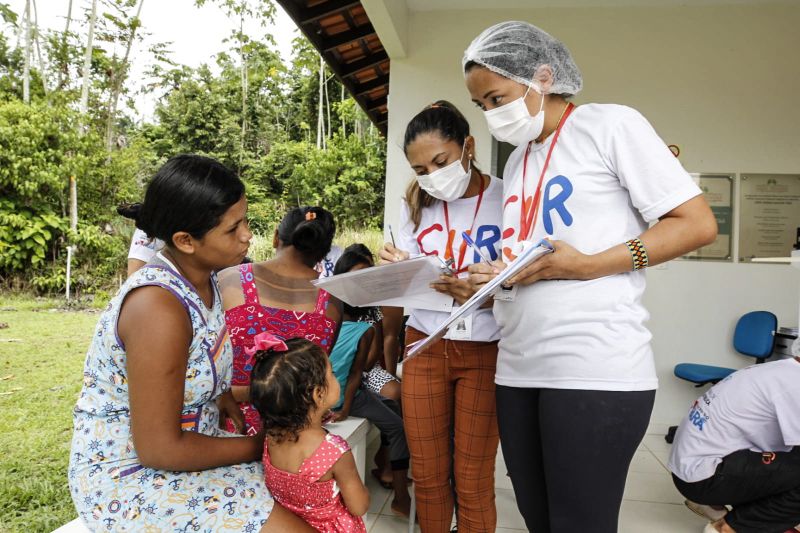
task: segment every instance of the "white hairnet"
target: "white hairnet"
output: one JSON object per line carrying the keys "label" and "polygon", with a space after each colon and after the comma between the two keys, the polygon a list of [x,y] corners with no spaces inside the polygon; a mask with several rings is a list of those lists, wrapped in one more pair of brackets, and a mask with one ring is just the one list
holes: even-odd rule
{"label": "white hairnet", "polygon": [[527,86],[534,87],[532,80],[539,67],[543,65],[549,65],[553,73],[553,83],[547,92],[553,94],[575,95],[582,89],[582,77],[569,52],[565,45],[544,31],[529,23],[520,21],[509,21],[497,24],[485,30],[469,45],[464,54],[462,62],[462,69],[470,62],[474,62],[498,74]]}

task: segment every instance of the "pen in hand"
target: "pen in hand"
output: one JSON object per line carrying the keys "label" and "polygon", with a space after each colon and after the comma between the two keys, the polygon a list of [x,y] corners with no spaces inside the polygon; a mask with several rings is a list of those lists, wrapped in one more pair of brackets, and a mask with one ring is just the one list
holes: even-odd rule
{"label": "pen in hand", "polygon": [[468,234],[467,232],[462,232],[462,237],[465,242],[482,258],[482,260],[491,265],[491,261],[480,249]]}
{"label": "pen in hand", "polygon": [[396,245],[392,227],[391,224],[387,224],[389,234],[393,251],[393,262],[400,262],[403,258],[397,253],[398,251]]}

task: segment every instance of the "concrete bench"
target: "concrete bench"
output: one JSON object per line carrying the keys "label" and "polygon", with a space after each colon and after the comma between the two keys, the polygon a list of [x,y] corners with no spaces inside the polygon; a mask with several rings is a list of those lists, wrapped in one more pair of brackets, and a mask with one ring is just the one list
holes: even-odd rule
{"label": "concrete bench", "polygon": [[[367,437],[372,426],[366,419],[355,417],[349,417],[346,421],[329,424],[325,427],[332,433],[341,436],[349,443],[362,481],[365,481],[366,459]],[[82,522],[77,518],[72,521],[56,529],[53,533],[91,533]]]}

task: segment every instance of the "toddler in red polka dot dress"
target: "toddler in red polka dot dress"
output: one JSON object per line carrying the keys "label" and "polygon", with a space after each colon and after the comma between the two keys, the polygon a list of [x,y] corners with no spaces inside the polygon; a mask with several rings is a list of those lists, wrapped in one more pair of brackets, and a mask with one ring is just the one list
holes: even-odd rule
{"label": "toddler in red polka dot dress", "polygon": [[282,341],[266,332],[255,337],[254,353],[255,361],[251,376],[251,401],[260,414],[266,436],[263,457],[266,484],[276,501],[302,518],[320,532],[367,532],[362,517],[369,505],[369,493],[360,478],[349,446],[344,439],[326,432],[322,423],[332,408],[339,400],[340,386],[333,373],[328,357],[321,348],[307,340],[298,338]]}

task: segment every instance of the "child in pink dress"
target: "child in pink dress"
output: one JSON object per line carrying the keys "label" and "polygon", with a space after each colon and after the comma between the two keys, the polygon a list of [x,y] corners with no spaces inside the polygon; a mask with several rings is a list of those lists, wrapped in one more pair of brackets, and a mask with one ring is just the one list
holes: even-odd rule
{"label": "child in pink dress", "polygon": [[262,428],[258,414],[247,399],[253,361],[245,352],[252,347],[254,336],[266,331],[283,340],[295,337],[302,337],[318,345],[328,354],[332,349],[341,318],[341,304],[324,290],[318,289],[310,282],[320,277],[313,267],[329,252],[335,232],[335,224],[332,214],[322,207],[294,207],[284,217],[274,235],[275,256],[270,260],[254,264],[245,264],[227,269],[219,275],[227,327],[233,352],[232,391],[245,417],[245,428],[236,428],[229,418],[226,422],[228,431],[254,435]]}
{"label": "child in pink dress", "polygon": [[252,404],[259,412],[266,434],[263,457],[266,485],[277,502],[302,518],[321,533],[354,533],[367,532],[362,517],[369,505],[369,493],[360,478],[349,445],[340,437],[328,433],[321,425],[331,409],[339,400],[340,389],[327,356],[320,347],[305,339],[293,338],[284,342],[268,332],[255,335],[253,347],[245,350],[255,359],[250,388]]}

